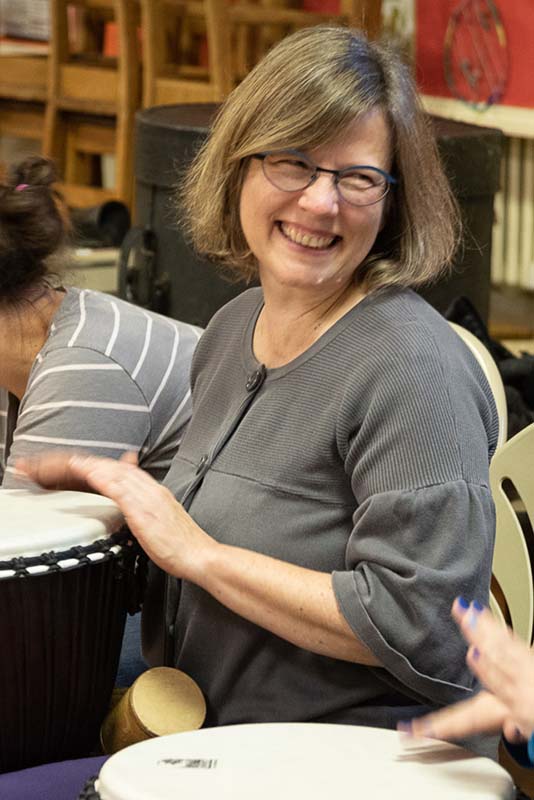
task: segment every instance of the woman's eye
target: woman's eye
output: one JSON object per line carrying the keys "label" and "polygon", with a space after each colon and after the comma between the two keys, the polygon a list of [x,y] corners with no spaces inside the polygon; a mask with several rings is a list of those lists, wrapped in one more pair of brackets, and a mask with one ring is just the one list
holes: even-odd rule
{"label": "woman's eye", "polygon": [[287,166],[293,169],[298,169],[307,170],[311,167],[304,161],[292,158],[285,158],[278,161],[277,160],[277,164]]}
{"label": "woman's eye", "polygon": [[359,171],[349,173],[342,176],[342,180],[345,186],[352,188],[357,188],[364,189],[373,187],[377,185],[377,181],[375,177],[369,173]]}

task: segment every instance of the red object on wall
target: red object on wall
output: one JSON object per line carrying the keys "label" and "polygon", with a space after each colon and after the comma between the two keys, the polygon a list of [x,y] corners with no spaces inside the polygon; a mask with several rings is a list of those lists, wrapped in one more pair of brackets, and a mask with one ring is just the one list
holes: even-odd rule
{"label": "red object on wall", "polygon": [[[494,4],[497,8],[505,30],[508,67],[508,75],[504,92],[498,100],[499,104],[534,108],[534,9],[531,0],[494,0]],[[423,93],[436,96],[453,97],[454,95],[446,81],[444,66],[444,44],[450,16],[460,5],[460,0],[416,0],[416,74],[419,87]],[[492,55],[499,56],[498,60],[502,61],[502,55],[495,50]],[[486,57],[490,60],[492,56],[490,52]],[[471,0],[475,5],[477,0]]]}

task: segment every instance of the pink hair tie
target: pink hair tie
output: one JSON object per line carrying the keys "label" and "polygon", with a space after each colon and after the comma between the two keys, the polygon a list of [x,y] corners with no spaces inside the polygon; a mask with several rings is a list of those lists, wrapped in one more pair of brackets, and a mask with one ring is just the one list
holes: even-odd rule
{"label": "pink hair tie", "polygon": [[30,184],[20,183],[22,184],[18,184],[15,188],[15,191],[22,191],[30,186],[28,185]]}

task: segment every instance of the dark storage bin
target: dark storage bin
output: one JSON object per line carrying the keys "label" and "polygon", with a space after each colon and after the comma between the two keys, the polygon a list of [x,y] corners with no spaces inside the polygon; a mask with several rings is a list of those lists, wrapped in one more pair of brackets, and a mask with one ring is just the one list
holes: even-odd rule
{"label": "dark storage bin", "polygon": [[135,203],[134,226],[127,236],[122,247],[119,283],[119,294],[132,301],[178,319],[205,327],[209,320],[219,308],[245,288],[244,283],[230,283],[217,269],[215,265],[198,258],[186,242],[178,224],[174,203],[175,187],[179,172],[191,159],[194,153],[206,136],[210,122],[217,109],[215,104],[193,104],[189,105],[160,106],[138,112],[136,116]]}
{"label": "dark storage bin", "polygon": [[[158,106],[137,113],[136,121],[136,187],[135,226],[128,235],[123,246],[120,273],[120,295],[176,318],[204,326],[219,307],[245,288],[243,283],[231,283],[218,272],[216,267],[196,257],[182,235],[172,201],[178,171],[184,167],[205,138],[217,106],[212,104]],[[441,311],[445,310],[455,297],[462,295],[469,297],[486,321],[489,308],[491,240],[494,194],[497,188],[503,136],[499,131],[432,118],[446,170],[460,202],[466,230],[465,246],[458,255],[456,269],[451,277],[422,292],[427,299]]]}
{"label": "dark storage bin", "polygon": [[499,186],[500,165],[504,144],[504,136],[501,131],[433,117],[432,121],[441,157],[447,174],[460,206],[464,227],[463,247],[457,253],[454,271],[450,277],[420,292],[439,310],[444,312],[455,298],[463,295],[470,299],[487,324],[489,313],[491,252],[494,196]]}

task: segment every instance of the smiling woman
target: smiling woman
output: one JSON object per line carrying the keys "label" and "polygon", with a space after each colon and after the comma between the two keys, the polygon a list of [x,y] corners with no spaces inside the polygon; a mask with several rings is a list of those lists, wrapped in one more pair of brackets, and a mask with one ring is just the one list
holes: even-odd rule
{"label": "smiling woman", "polygon": [[[327,295],[337,302],[322,323],[331,323],[345,312],[362,293],[363,286],[355,276],[371,249],[384,222],[386,192],[383,185],[372,191],[372,203],[361,193],[369,188],[355,192],[351,182],[349,191],[342,183],[350,179],[343,174],[354,175],[353,165],[367,165],[379,175],[385,174],[392,161],[389,130],[383,111],[375,109],[354,120],[335,140],[307,151],[308,175],[298,190],[288,191],[273,183],[265,169],[265,160],[250,159],[241,192],[241,227],[246,240],[257,260],[258,273],[263,287],[309,287],[311,293],[315,287],[318,301]],[[314,174],[313,169],[316,164],[322,165]]]}
{"label": "smiling woman", "polygon": [[[319,148],[345,138],[352,123],[362,123],[368,113],[384,115],[382,131],[369,126],[371,143],[382,134],[382,147],[386,146],[383,169],[395,178],[384,208],[386,223],[358,271],[357,280],[371,288],[391,284],[409,286],[419,285],[434,280],[449,267],[457,244],[460,224],[456,205],[438,159],[436,143],[421,109],[409,68],[388,45],[370,42],[346,28],[319,26],[290,36],[273,49],[228,98],[208,140],[201,150],[180,188],[180,207],[185,216],[193,242],[198,252],[247,278],[257,274],[257,259],[244,238],[234,198],[238,197],[252,156],[296,149],[309,156]],[[361,150],[357,159],[340,164],[338,168],[360,165],[381,167]],[[329,166],[314,159],[322,167]]]}
{"label": "smiling woman", "polygon": [[[199,343],[191,367],[193,418],[162,487],[131,463],[55,454],[19,464],[19,468],[44,485],[88,486],[118,502],[132,532],[161,572],[152,571],[143,611],[145,653],[152,664],[165,663],[189,673],[206,695],[208,726],[252,722],[311,721],[395,727],[396,722],[470,695],[478,688],[465,664],[463,639],[445,611],[459,592],[488,601],[495,516],[488,484],[488,466],[497,438],[497,417],[490,389],[474,357],[444,319],[410,288],[436,276],[450,264],[459,231],[456,211],[407,68],[387,48],[345,28],[319,27],[299,32],[275,47],[228,98],[183,184],[183,200],[192,240],[200,251],[235,274],[259,277],[261,287],[245,291],[216,314]],[[470,747],[490,753],[493,743],[472,741]]]}

